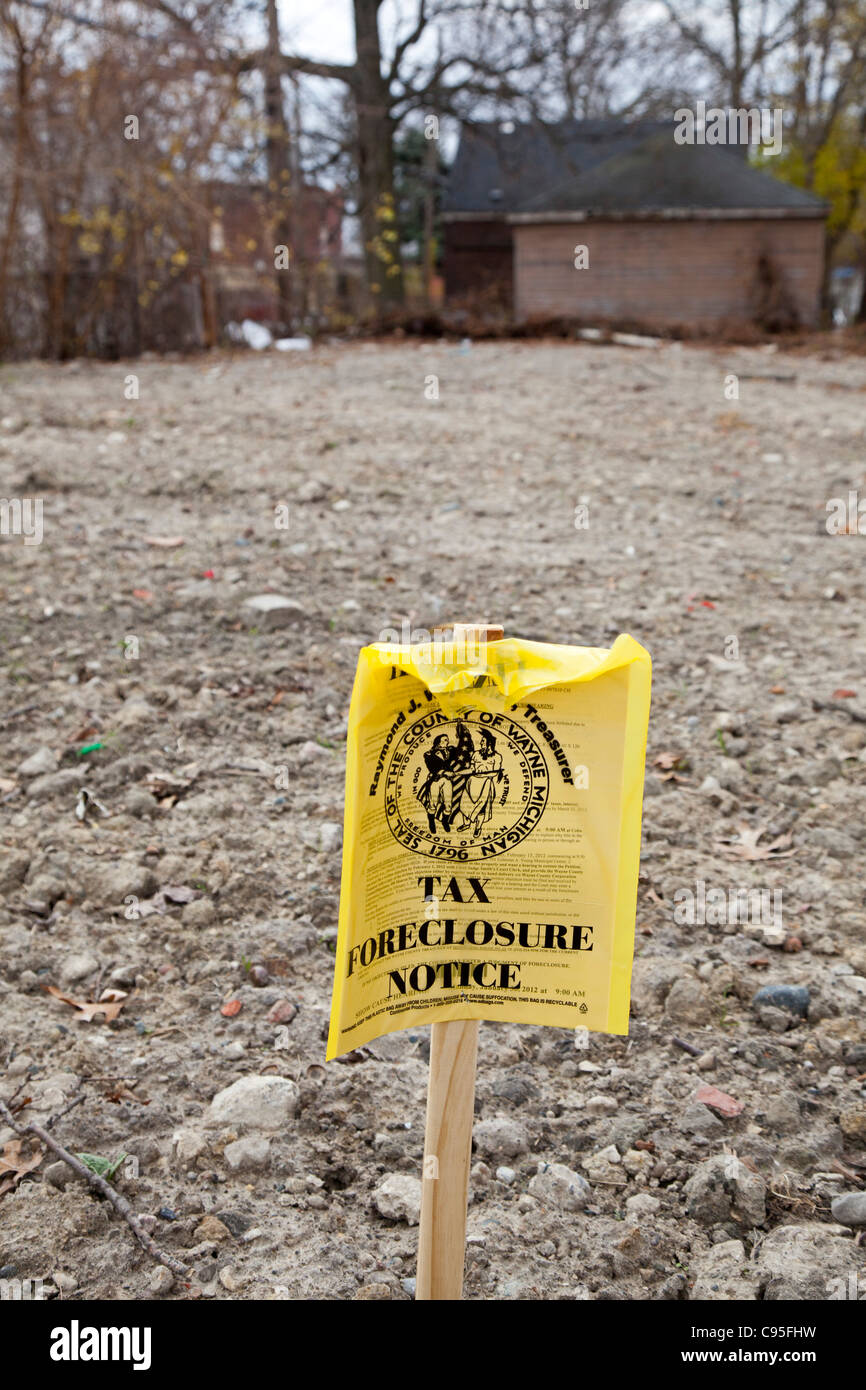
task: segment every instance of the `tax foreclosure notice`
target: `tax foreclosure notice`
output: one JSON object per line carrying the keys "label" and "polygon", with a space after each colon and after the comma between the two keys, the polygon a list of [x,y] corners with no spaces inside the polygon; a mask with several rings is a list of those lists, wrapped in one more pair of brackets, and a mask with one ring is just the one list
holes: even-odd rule
{"label": "tax foreclosure notice", "polygon": [[472,656],[430,645],[370,646],[360,651],[349,719],[342,887],[328,1058],[356,1048],[386,1033],[449,1019],[484,1019],[627,1033],[651,671],[649,653],[629,636],[620,635],[609,650],[504,640],[486,643]]}

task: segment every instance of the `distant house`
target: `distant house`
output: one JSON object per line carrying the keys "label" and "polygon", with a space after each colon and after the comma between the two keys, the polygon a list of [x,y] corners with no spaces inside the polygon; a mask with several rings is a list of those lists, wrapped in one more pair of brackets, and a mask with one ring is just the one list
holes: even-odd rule
{"label": "distant house", "polygon": [[[277,297],[275,271],[275,210],[265,185],[213,181],[206,186],[211,212],[209,231],[209,261],[213,274],[220,322],[246,318],[270,321],[281,318],[281,307]],[[343,194],[305,183],[294,202],[286,205],[292,245],[289,252],[290,276],[294,312],[304,314],[321,309],[335,297],[336,278],[341,267],[343,206]]]}
{"label": "distant house", "polygon": [[735,322],[760,321],[773,328],[817,322],[823,277],[825,203],[749,165],[744,147],[676,144],[673,124],[591,121],[546,126],[488,123],[464,127],[443,206],[445,302],[506,310],[519,322],[563,317],[588,322],[707,331]]}

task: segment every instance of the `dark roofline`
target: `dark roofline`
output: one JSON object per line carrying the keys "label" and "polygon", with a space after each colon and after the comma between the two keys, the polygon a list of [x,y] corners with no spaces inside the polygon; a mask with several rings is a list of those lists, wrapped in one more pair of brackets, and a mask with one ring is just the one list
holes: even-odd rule
{"label": "dark roofline", "polygon": [[616,217],[623,220],[671,218],[826,217],[829,205],[811,192],[773,177],[768,169],[749,164],[743,146],[678,146],[673,141],[674,128],[669,121],[566,121],[552,125],[508,122],[464,123],[442,210],[445,221],[585,221],[592,217]]}
{"label": "dark roofline", "polygon": [[[578,211],[518,213],[505,215],[502,219],[510,225],[573,223],[597,221],[659,221],[692,220],[707,221],[785,219],[825,219],[829,208],[829,204],[822,203],[812,206],[757,208],[710,208],[697,206],[690,208],[683,207],[628,210],[587,209]],[[443,214],[443,220],[488,220],[488,214]]]}

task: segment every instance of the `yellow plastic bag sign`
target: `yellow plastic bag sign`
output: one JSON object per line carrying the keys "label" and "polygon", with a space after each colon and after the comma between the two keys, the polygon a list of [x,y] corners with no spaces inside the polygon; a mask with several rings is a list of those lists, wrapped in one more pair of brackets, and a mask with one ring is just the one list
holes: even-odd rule
{"label": "yellow plastic bag sign", "polygon": [[568,647],[506,639],[459,651],[452,646],[369,646],[360,652],[349,717],[342,886],[328,1059],[391,1032],[447,1019],[487,1019],[622,1034],[627,1032],[640,840],[641,808],[651,680],[650,654],[629,636],[620,635],[610,649]]}

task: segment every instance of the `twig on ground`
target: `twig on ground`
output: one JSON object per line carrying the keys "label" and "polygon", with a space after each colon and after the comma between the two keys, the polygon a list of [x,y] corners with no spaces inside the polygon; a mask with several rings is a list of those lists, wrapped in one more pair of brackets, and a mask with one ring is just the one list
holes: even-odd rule
{"label": "twig on ground", "polygon": [[38,704],[32,703],[14,709],[4,717],[7,721],[22,716],[39,708]]}
{"label": "twig on ground", "polygon": [[38,1139],[90,1186],[108,1200],[120,1216],[126,1221],[139,1243],[153,1258],[177,1274],[188,1277],[189,1271],[183,1263],[162,1251],[142,1227],[129,1202],[102,1177],[94,1172],[62,1146],[45,1128],[32,1122],[23,1125],[17,1121],[5,1103],[0,1099],[0,1117],[21,1137],[32,1135]]}
{"label": "twig on ground", "polygon": [[53,1125],[86,1099],[86,1094],[82,1092],[60,1111],[50,1116],[46,1123],[46,1129],[50,1129]]}
{"label": "twig on ground", "polygon": [[672,1043],[690,1055],[696,1057],[703,1055],[703,1049],[675,1036],[670,1039]]}

